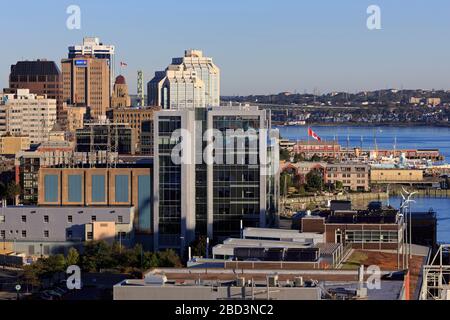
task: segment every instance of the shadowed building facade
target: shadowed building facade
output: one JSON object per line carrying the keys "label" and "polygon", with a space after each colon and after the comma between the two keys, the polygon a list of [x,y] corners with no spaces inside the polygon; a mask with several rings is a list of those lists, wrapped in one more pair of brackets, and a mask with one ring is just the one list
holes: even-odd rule
{"label": "shadowed building facade", "polygon": [[[148,132],[152,128],[143,125],[144,122],[153,122],[153,113],[161,109],[158,107],[144,107],[140,108],[122,108],[112,109],[108,111],[108,116],[110,120],[114,123],[126,125],[132,129],[133,133],[133,137],[134,147],[137,152],[141,154],[141,139],[143,131]],[[146,140],[146,145],[144,149],[148,150],[148,143],[152,143]],[[144,137],[148,138],[148,134]]]}

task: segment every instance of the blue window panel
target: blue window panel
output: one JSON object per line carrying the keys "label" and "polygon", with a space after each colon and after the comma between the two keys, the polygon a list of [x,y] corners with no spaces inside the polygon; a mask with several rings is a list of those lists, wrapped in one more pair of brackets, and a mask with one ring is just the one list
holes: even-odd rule
{"label": "blue window panel", "polygon": [[45,175],[44,179],[45,193],[45,202],[52,203],[58,202],[58,175]]}
{"label": "blue window panel", "polygon": [[68,202],[74,203],[78,203],[82,202],[82,176],[80,175],[69,175],[68,178]]}
{"label": "blue window panel", "polygon": [[140,231],[146,231],[151,232],[152,210],[152,196],[151,198],[152,192],[151,179],[150,175],[143,175],[138,177],[138,210],[139,208],[138,217],[138,227]]}
{"label": "blue window panel", "polygon": [[127,175],[116,175],[115,178],[115,201],[121,203],[129,202],[129,176]]}
{"label": "blue window panel", "polygon": [[92,182],[91,199],[93,203],[103,203],[106,201],[105,188],[105,176],[103,175],[93,175],[92,178]]}

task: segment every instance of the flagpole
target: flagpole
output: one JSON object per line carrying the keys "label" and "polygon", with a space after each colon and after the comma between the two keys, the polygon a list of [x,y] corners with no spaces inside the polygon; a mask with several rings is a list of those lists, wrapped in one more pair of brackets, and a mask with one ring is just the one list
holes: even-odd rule
{"label": "flagpole", "polygon": [[309,159],[310,143],[310,138],[309,140],[310,136],[311,129],[308,125],[307,140],[307,152],[306,157],[308,161]]}

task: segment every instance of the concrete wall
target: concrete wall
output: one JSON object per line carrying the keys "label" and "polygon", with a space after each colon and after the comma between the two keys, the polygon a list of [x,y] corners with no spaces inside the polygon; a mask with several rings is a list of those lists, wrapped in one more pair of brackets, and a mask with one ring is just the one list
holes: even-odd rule
{"label": "concrete wall", "polygon": [[[85,241],[85,225],[93,223],[93,216],[97,222],[112,222],[116,227],[116,232],[121,231],[126,232],[131,234],[133,229],[134,208],[118,207],[99,208],[59,207],[7,207],[5,208],[0,208],[0,215],[1,219],[0,226],[0,232],[5,232],[5,241],[28,242],[54,242],[81,241]],[[72,231],[72,237],[68,240],[68,232]],[[48,237],[45,236],[45,231],[48,231]],[[118,223],[120,215],[122,223]],[[4,239],[0,236],[0,242]],[[70,223],[69,215],[72,218]]]}
{"label": "concrete wall", "polygon": [[423,181],[423,170],[407,169],[375,169],[371,169],[370,177],[371,183],[395,182],[418,182]]}
{"label": "concrete wall", "polygon": [[[113,299],[116,300],[207,300],[230,299],[242,299],[245,297],[248,299],[252,297],[252,291],[251,287],[242,288],[240,287],[222,287],[200,286],[151,286],[147,285],[137,286],[116,285],[113,289]],[[269,290],[271,299],[280,300],[321,300],[321,290],[318,288],[272,287]],[[267,287],[254,287],[255,299],[267,299]]]}
{"label": "concrete wall", "polygon": [[30,148],[30,140],[28,136],[17,137],[15,136],[2,136],[4,137],[0,137],[0,154],[5,154],[12,155],[17,153],[23,150],[26,150]]}

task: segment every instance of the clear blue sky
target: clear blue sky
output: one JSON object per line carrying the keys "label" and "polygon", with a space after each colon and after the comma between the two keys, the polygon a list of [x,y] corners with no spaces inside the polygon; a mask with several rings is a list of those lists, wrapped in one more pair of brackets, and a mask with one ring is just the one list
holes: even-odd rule
{"label": "clear blue sky", "polygon": [[[0,69],[0,86],[6,87],[10,65],[21,59],[45,58],[58,61],[66,55],[68,45],[81,43],[83,36],[99,36],[104,43],[116,45],[117,62],[123,60],[129,64],[124,73],[133,93],[136,89],[136,70],[143,69],[146,83],[156,70],[165,69],[172,57],[181,55],[186,48],[201,48],[207,56],[212,56],[222,72],[222,94],[269,94],[283,91],[312,92],[316,87],[319,92],[343,90],[351,92],[392,87],[450,89],[450,2],[441,0],[310,0],[306,1],[292,0],[157,0],[131,0],[123,1],[101,0],[17,0],[3,3],[0,24],[3,36]],[[71,4],[80,5],[82,13],[82,30],[67,30],[66,25],[66,7]],[[366,27],[366,9],[371,3],[381,6],[382,30],[369,31]]]}

